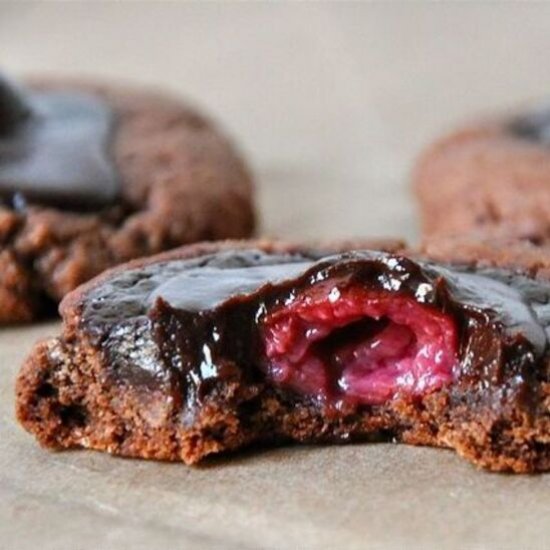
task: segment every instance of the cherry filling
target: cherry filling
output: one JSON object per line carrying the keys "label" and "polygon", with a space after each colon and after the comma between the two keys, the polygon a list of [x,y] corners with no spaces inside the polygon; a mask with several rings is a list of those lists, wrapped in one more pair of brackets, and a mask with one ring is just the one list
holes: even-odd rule
{"label": "cherry filling", "polygon": [[367,404],[382,404],[397,394],[413,396],[435,390],[452,381],[457,359],[458,340],[456,326],[451,317],[410,297],[386,291],[352,287],[341,289],[318,285],[291,302],[267,315],[264,321],[264,339],[268,374],[275,383],[288,386],[302,393],[315,396],[321,399],[340,399]]}

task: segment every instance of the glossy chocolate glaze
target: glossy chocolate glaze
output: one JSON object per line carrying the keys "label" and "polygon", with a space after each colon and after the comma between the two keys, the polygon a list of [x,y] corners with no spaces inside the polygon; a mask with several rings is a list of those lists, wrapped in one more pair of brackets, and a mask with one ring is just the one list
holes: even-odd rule
{"label": "glossy chocolate glaze", "polygon": [[512,120],[509,126],[510,131],[519,137],[544,144],[550,144],[550,106],[544,106],[519,116]]}
{"label": "glossy chocolate glaze", "polygon": [[95,209],[109,205],[119,196],[119,178],[110,153],[115,117],[110,107],[97,97],[76,91],[44,91],[19,87],[0,77],[0,197],[6,205],[22,209],[27,203],[52,206],[70,210]]}
{"label": "glossy chocolate glaze", "polygon": [[[428,307],[442,311],[455,319],[460,334],[459,369],[449,394],[456,403],[467,401],[471,407],[477,402],[496,406],[515,398],[528,406],[536,372],[535,365],[547,352],[550,315],[550,285],[504,270],[472,270],[466,267],[443,266],[378,252],[362,251],[325,257],[318,253],[272,255],[255,250],[220,253],[189,260],[176,260],[119,272],[83,296],[80,322],[93,344],[101,347],[108,359],[112,375],[126,383],[155,387],[166,386],[176,404],[186,401],[188,411],[221,382],[244,382],[252,388],[265,382],[262,321],[269,312],[288,303],[315,284],[331,284],[336,289],[356,285],[407,295]],[[298,400],[309,396],[293,396]]]}
{"label": "glossy chocolate glaze", "polygon": [[25,121],[31,114],[31,110],[25,95],[25,92],[19,88],[16,84],[11,82],[0,74],[0,136],[3,138],[8,137],[14,133],[19,125]]}
{"label": "glossy chocolate glaze", "polygon": [[263,286],[269,284],[274,285],[299,276],[312,266],[312,261],[303,261],[294,263],[270,264],[247,267],[225,268],[207,266],[187,269],[170,279],[160,284],[147,298],[147,303],[150,307],[154,305],[157,299],[162,299],[173,308],[189,311],[198,311],[212,309],[220,305],[230,297],[255,293]]}

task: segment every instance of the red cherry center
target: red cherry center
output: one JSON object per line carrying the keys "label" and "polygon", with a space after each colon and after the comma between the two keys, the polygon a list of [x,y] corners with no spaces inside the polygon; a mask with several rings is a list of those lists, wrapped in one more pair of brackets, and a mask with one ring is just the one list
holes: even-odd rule
{"label": "red cherry center", "polygon": [[458,338],[455,323],[451,317],[432,307],[418,302],[412,297],[389,291],[352,287],[341,289],[329,284],[319,284],[300,295],[290,303],[268,314],[264,321],[264,338],[268,374],[275,383],[291,387],[297,391],[323,399],[342,399],[367,404],[381,404],[398,395],[420,396],[451,382],[457,361]]}

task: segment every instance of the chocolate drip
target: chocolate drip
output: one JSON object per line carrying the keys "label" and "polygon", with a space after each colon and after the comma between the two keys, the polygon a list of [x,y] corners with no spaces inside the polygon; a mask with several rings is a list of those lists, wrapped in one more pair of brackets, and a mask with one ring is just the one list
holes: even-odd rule
{"label": "chocolate drip", "polygon": [[109,205],[119,196],[119,178],[110,153],[114,121],[114,114],[108,105],[97,97],[76,91],[45,91],[19,88],[5,79],[0,79],[0,197],[5,204],[18,209],[26,207],[27,203],[51,206],[71,210],[88,210],[101,208]]}

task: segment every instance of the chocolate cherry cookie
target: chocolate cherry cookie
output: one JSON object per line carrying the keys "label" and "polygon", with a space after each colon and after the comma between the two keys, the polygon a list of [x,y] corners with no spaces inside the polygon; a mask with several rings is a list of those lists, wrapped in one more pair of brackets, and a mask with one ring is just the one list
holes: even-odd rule
{"label": "chocolate cherry cookie", "polygon": [[28,83],[24,88],[0,77],[0,323],[30,321],[46,313],[68,292],[106,268],[133,258],[158,252],[193,241],[250,236],[254,224],[251,178],[246,167],[224,135],[206,118],[181,102],[157,93],[90,83],[46,80]]}
{"label": "chocolate cherry cookie", "polygon": [[550,107],[536,111],[473,124],[439,140],[420,159],[413,177],[415,189],[420,202],[423,228],[425,236],[458,234],[473,231],[489,231],[494,234],[523,238],[538,242],[550,241]]}
{"label": "chocolate cherry cookie", "polygon": [[61,336],[38,343],[23,367],[17,380],[17,415],[21,424],[45,446],[56,449],[78,447],[101,450],[117,455],[197,463],[207,456],[258,443],[388,441],[451,448],[476,465],[499,471],[531,472],[550,470],[550,377],[548,339],[550,284],[546,267],[550,265],[550,253],[535,262],[529,243],[520,243],[498,256],[498,243],[491,243],[492,256],[480,260],[481,248],[455,242],[452,249],[463,249],[457,264],[442,243],[427,244],[422,252],[408,252],[397,245],[372,243],[369,248],[341,252],[337,247],[301,247],[255,242],[195,245],[115,268],[68,295],[60,305],[64,323]]}

